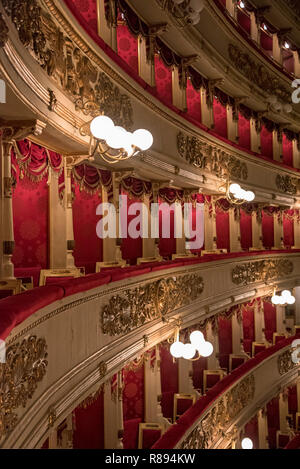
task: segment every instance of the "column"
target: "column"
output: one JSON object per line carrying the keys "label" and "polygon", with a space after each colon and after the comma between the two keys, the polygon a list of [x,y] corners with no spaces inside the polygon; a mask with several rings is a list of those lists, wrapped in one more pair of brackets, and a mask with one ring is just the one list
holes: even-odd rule
{"label": "column", "polygon": [[178,67],[174,66],[172,73],[172,99],[173,105],[177,108],[182,111],[187,111],[187,97],[186,92],[187,84],[186,69],[184,66]]}
{"label": "column", "polygon": [[252,248],[250,248],[250,251],[258,250],[262,250],[263,248],[262,225],[262,216],[261,211],[260,209],[258,213],[254,212],[252,212]]}
{"label": "column", "polygon": [[205,251],[216,251],[217,247],[216,240],[216,220],[215,205],[213,201],[212,200],[211,206],[211,208],[209,203],[205,203],[204,211],[205,223]]}
{"label": "column", "polygon": [[260,153],[261,145],[260,137],[261,127],[261,122],[258,120],[253,119],[255,118],[251,118],[250,121],[250,127],[251,147],[251,151],[255,152],[256,153]]}
{"label": "column", "polygon": [[258,431],[259,449],[269,449],[268,440],[268,432],[267,415],[266,408],[264,408],[258,411]]}
{"label": "column", "polygon": [[233,106],[227,105],[226,109],[227,113],[227,123],[228,139],[235,143],[238,143],[239,139],[238,124],[238,109],[234,110]]}
{"label": "column", "polygon": [[237,312],[236,311],[232,317],[232,346],[233,354],[238,355],[244,355],[245,353],[243,347],[243,332],[242,315]]}
{"label": "column", "polygon": [[[295,325],[300,325],[300,287],[295,287],[294,290],[294,295],[296,299],[295,307],[296,311]],[[300,408],[299,406],[299,410],[300,412]]]}
{"label": "column", "polygon": [[144,229],[148,228],[148,234],[146,238],[143,238],[143,258],[157,257],[155,255],[155,238],[152,238],[151,229],[151,209],[150,196],[148,195],[144,195],[143,199],[144,207],[143,219],[145,219]]}
{"label": "column", "polygon": [[276,329],[277,333],[284,333],[286,332],[285,323],[285,306],[277,305],[276,308]]}
{"label": "column", "polygon": [[233,207],[229,209],[229,214],[230,236],[230,252],[241,252],[242,248],[241,247],[241,241],[240,220],[240,208],[238,207]]}
{"label": "column", "polygon": [[156,377],[156,386],[157,392],[156,390],[157,398],[157,421],[168,427],[169,426],[171,426],[167,419],[166,420],[163,416],[161,404],[162,395],[161,380],[160,356],[159,346],[160,345],[156,345],[156,363],[157,371],[155,375]]}
{"label": "column", "polygon": [[[122,260],[122,254],[121,250],[122,240],[121,236],[120,215],[120,205],[119,200],[121,183],[122,177],[122,173],[113,173],[113,203],[115,207],[116,211],[116,230],[117,240],[112,240],[111,247],[114,241],[114,256],[112,261],[118,262]],[[125,226],[124,229],[128,229]]]}
{"label": "column", "polygon": [[111,389],[111,379],[105,383],[104,390],[104,447],[107,449],[116,449],[119,447],[120,443],[118,438],[118,434],[120,429],[118,425],[119,408],[118,403],[118,389],[115,395],[112,394]]}
{"label": "column", "polygon": [[230,14],[230,15],[236,19],[237,13],[236,15],[237,11],[236,6],[237,0],[226,0],[226,8]]}
{"label": "column", "polygon": [[176,254],[178,255],[186,254],[186,242],[184,226],[183,208],[181,203],[176,202],[175,205],[174,218],[175,232],[177,237],[176,238]]}
{"label": "column", "polygon": [[66,232],[67,244],[66,268],[75,268],[75,262],[73,254],[75,247],[74,231],[73,218],[73,205],[72,182],[72,167],[66,165],[65,169],[66,187],[66,195],[65,193],[66,201]]}
{"label": "column", "polygon": [[123,441],[124,429],[123,408],[123,384],[122,371],[118,371],[118,396],[117,401],[118,405],[117,412],[118,432],[117,449],[123,449]]}
{"label": "column", "polygon": [[98,34],[104,41],[107,44],[117,53],[117,12],[116,5],[114,0],[110,0],[107,2],[104,0],[97,0],[97,6],[98,28]]}
{"label": "column", "polygon": [[292,52],[294,56],[294,71],[295,77],[299,77],[300,75],[300,59],[299,52],[297,49],[296,51],[292,51]]}
{"label": "column", "polygon": [[276,32],[274,35],[273,33],[273,57],[278,63],[282,65],[283,61],[282,49],[281,40]]}
{"label": "column", "polygon": [[264,314],[263,310],[260,306],[260,305],[256,300],[254,307],[254,316],[255,336],[255,341],[260,343],[264,342],[264,331],[263,333],[264,325]]}
{"label": "column", "polygon": [[157,358],[155,355],[155,360],[150,359],[145,362],[144,367],[145,393],[145,423],[154,423],[158,422],[158,414],[157,416],[158,406],[157,404],[158,400],[158,386],[157,375],[160,371],[157,365]]}
{"label": "column", "polygon": [[297,209],[294,219],[294,244],[293,248],[296,249],[300,249],[300,214],[298,210]]}
{"label": "column", "polygon": [[208,128],[213,128],[214,126],[213,103],[214,102],[210,99],[213,99],[213,93],[211,97],[211,93],[207,89],[203,88],[200,89],[201,108],[201,112],[202,124],[208,127]]}
{"label": "column", "polygon": [[138,65],[139,75],[149,86],[154,87],[155,85],[155,71],[154,54],[149,54],[149,43],[150,39],[140,36],[138,42]]}
{"label": "column", "polygon": [[282,160],[282,151],[283,153],[282,144],[282,130],[280,129],[275,129],[273,132],[272,136],[273,140],[273,159],[276,161],[281,162]]}
{"label": "column", "polygon": [[279,411],[280,427],[280,431],[283,432],[287,432],[288,428],[287,423],[287,417],[289,412],[288,407],[288,390],[285,390],[279,394]]}
{"label": "column", "polygon": [[196,393],[193,386],[193,382],[192,378],[193,370],[192,362],[188,360],[182,358],[178,360],[178,369],[179,389],[179,393],[190,394]]}
{"label": "column", "polygon": [[274,221],[274,249],[284,249],[284,244],[283,219],[283,212],[279,210],[278,214],[276,211],[273,215]]}
{"label": "column", "polygon": [[[103,262],[108,263],[114,262],[115,260],[116,244],[116,239],[109,237],[103,239]],[[103,186],[102,188],[102,204],[109,203],[108,197],[108,194],[105,188]]]}
{"label": "column", "polygon": [[[49,168],[49,227],[50,249],[50,269],[64,269],[70,266],[74,267],[73,251],[70,251],[70,255],[67,247],[72,248],[71,244],[68,244],[68,240],[66,231],[67,227],[67,213],[69,209],[67,207],[67,190],[65,190],[64,198],[62,201],[59,196],[59,179],[58,174],[54,172],[52,168]],[[74,237],[71,238],[74,244]],[[72,202],[71,204],[71,213],[72,211]],[[69,262],[71,258],[73,262]]]}
{"label": "column", "polygon": [[[300,169],[300,158],[299,143],[295,138],[292,143],[293,147],[293,167],[297,169]],[[300,76],[300,69],[299,71],[299,75],[295,75],[297,76]]]}
{"label": "column", "polygon": [[218,330],[213,328],[211,321],[210,320],[207,324],[206,329],[206,339],[207,341],[212,343],[214,350],[213,354],[209,357],[208,356],[207,363],[208,369],[215,370],[220,368],[219,359],[219,341]]}
{"label": "column", "polygon": [[251,33],[250,31],[251,39],[254,41],[258,44],[260,44],[260,26],[257,20],[257,18],[255,12],[251,12],[250,14],[251,26]]}
{"label": "column", "polygon": [[54,429],[49,435],[49,450],[56,450],[58,445],[57,438],[57,429]]}

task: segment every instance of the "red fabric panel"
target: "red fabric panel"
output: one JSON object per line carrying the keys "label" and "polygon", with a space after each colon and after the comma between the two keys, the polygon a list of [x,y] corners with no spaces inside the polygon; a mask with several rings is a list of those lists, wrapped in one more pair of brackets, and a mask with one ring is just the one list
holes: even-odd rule
{"label": "red fabric panel", "polygon": [[167,219],[167,216],[165,214],[167,210],[165,203],[166,202],[160,201],[159,222],[159,235],[160,239],[159,246],[160,255],[165,258],[171,258],[172,254],[176,254],[176,240],[174,230],[174,210],[171,211],[170,216],[170,238],[163,238],[162,233],[163,219]]}
{"label": "red fabric panel", "polygon": [[227,138],[227,114],[226,107],[222,106],[222,105],[218,100],[214,98],[213,106],[214,120],[214,131],[219,135],[225,138]]}
{"label": "red fabric panel", "polygon": [[288,139],[285,134],[283,132],[282,147],[283,163],[289,166],[293,167],[293,142]]}
{"label": "red fabric panel", "polygon": [[42,269],[39,267],[28,268],[30,267],[26,268],[15,268],[14,271],[16,278],[21,278],[32,277],[33,279],[34,286],[37,287],[39,286],[40,270]]}
{"label": "red fabric panel", "polygon": [[155,56],[155,72],[156,88],[158,97],[164,102],[172,105],[172,69],[166,66],[159,56]]}
{"label": "red fabric panel", "polygon": [[221,368],[229,369],[229,356],[232,352],[232,323],[231,319],[219,318],[219,350],[220,356],[219,360]]}
{"label": "red fabric panel", "polygon": [[288,409],[291,414],[295,415],[298,410],[297,390],[297,386],[295,385],[290,387],[289,386],[288,403]]}
{"label": "red fabric panel", "polygon": [[230,252],[230,237],[229,216],[229,212],[223,212],[217,209],[216,210],[216,220],[217,242],[217,248],[220,249],[226,249]]}
{"label": "red fabric panel", "polygon": [[161,431],[159,430],[154,430],[148,429],[143,431],[143,449],[149,449],[160,439],[161,435]]}
{"label": "red fabric panel", "polygon": [[253,355],[255,356],[259,353],[260,353],[266,349],[266,345],[262,344],[256,344],[254,347],[254,351]]}
{"label": "red fabric panel", "polygon": [[[127,261],[128,264],[132,265],[136,265],[138,257],[143,257],[143,239],[140,237],[136,239],[131,238],[127,230],[127,238],[122,239],[122,245],[121,250],[123,259]],[[127,193],[123,192],[123,195],[127,195],[127,206],[129,211],[130,206],[136,203],[141,203],[142,201],[138,199],[134,198],[130,198]],[[128,228],[131,221],[135,219],[140,214],[134,215],[130,215],[129,216],[127,212],[127,228]],[[139,230],[140,228],[138,225],[137,229]]]}
{"label": "red fabric panel", "polygon": [[251,21],[249,16],[244,12],[239,9],[237,11],[237,20],[239,25],[250,35],[251,31]]}
{"label": "red fabric panel", "polygon": [[199,122],[201,122],[201,108],[200,91],[195,90],[190,80],[188,80],[187,83],[187,115]]}
{"label": "red fabric panel", "polygon": [[240,146],[249,150],[251,149],[251,141],[250,124],[250,120],[248,120],[241,114],[239,114],[238,130],[239,134],[239,144]]}
{"label": "red fabric panel", "polygon": [[161,346],[160,349],[160,362],[161,378],[162,400],[161,404],[164,417],[173,419],[173,410],[174,394],[178,392],[178,361],[174,362],[172,357],[169,351],[169,347]]}
{"label": "red fabric panel", "polygon": [[276,332],[277,328],[276,323],[276,308],[275,306],[268,302],[264,302],[264,310],[265,330],[265,334],[267,341],[272,343],[273,341],[273,333]]}
{"label": "red fabric panel", "polygon": [[260,34],[261,44],[262,48],[266,51],[272,51],[273,45],[273,41],[272,36],[269,36],[268,34],[261,30],[261,36]]}
{"label": "red fabric panel", "polygon": [[251,421],[246,424],[245,429],[245,438],[249,437],[252,441],[254,446],[254,449],[259,449],[258,427],[258,419],[256,415]]}
{"label": "red fabric panel", "polygon": [[284,241],[284,245],[289,248],[290,248],[295,245],[294,238],[294,221],[285,216],[283,216],[283,221]]}
{"label": "red fabric panel", "polygon": [[248,214],[241,209],[240,212],[240,223],[241,239],[241,243],[242,249],[248,250],[248,249],[252,247],[252,218],[251,214]]}
{"label": "red fabric panel", "polygon": [[46,177],[39,183],[33,183],[25,176],[19,182],[13,194],[13,213],[15,244],[14,256],[12,260],[16,268],[31,267],[35,267],[48,268],[48,248],[49,244],[48,233],[48,207],[49,201],[47,179]]}
{"label": "red fabric panel", "polygon": [[118,25],[117,30],[118,55],[131,67],[136,74],[138,74],[138,39],[130,33],[129,28],[125,25]]}
{"label": "red fabric panel", "polygon": [[125,368],[123,374],[123,381],[124,385],[123,396],[123,412],[124,422],[130,420],[137,419],[141,419],[143,422],[144,416],[144,366],[139,367],[139,368],[132,370]]}
{"label": "red fabric panel", "polygon": [[244,349],[246,352],[251,354],[252,348],[252,342],[255,341],[254,315],[254,308],[253,308],[248,307],[243,309],[243,323],[244,345]]}
{"label": "red fabric panel", "polygon": [[5,339],[13,328],[22,322],[36,312],[54,302],[63,298],[64,290],[58,286],[49,286],[45,287],[42,287],[28,291],[18,295],[8,297],[0,301],[0,315],[1,319],[0,326],[0,338]]}
{"label": "red fabric panel", "polygon": [[240,366],[244,364],[244,362],[245,362],[243,358],[232,358],[232,370],[234,370]]}
{"label": "red fabric panel", "polygon": [[262,214],[262,228],[263,242],[263,246],[268,249],[274,247],[274,218],[275,217],[267,215],[264,211]]}
{"label": "red fabric panel", "polygon": [[75,449],[104,449],[104,393],[102,390],[95,402],[85,408],[77,407],[74,412],[74,418],[73,447]]}
{"label": "red fabric panel", "polygon": [[261,137],[261,154],[264,156],[272,159],[273,157],[273,134],[266,129],[265,126],[262,126]]}
{"label": "red fabric panel", "polygon": [[129,420],[124,422],[124,428],[123,445],[124,449],[128,450],[131,449],[138,449],[139,424],[142,423],[142,420],[138,418],[139,419],[135,419]]}
{"label": "red fabric panel", "polygon": [[101,201],[101,200],[98,194],[91,195],[84,191],[81,192],[78,186],[75,187],[75,199],[73,203],[73,215],[74,229],[75,247],[74,254],[75,262],[78,267],[83,267],[90,263],[96,264],[96,262],[101,262],[103,258],[103,244],[102,239],[98,238],[96,228],[100,218],[96,214],[96,210]]}
{"label": "red fabric panel", "polygon": [[97,0],[68,0],[68,2],[73,4],[75,9],[79,11],[78,12],[84,19],[87,23],[90,29],[96,33],[97,35],[98,33],[97,18]]}
{"label": "red fabric panel", "polygon": [[276,398],[272,399],[267,405],[267,413],[268,431],[268,435],[269,449],[276,449],[276,435],[277,429],[278,431],[280,427],[279,412],[279,400],[277,396]]}
{"label": "red fabric panel", "polygon": [[284,449],[300,449],[300,434],[298,434],[294,439],[290,441]]}

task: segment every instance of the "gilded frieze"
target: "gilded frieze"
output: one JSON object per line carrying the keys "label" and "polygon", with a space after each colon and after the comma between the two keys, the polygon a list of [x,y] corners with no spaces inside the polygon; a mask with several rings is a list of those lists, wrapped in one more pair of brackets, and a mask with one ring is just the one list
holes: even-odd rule
{"label": "gilded frieze", "polygon": [[277,279],[285,277],[293,272],[293,263],[286,259],[279,259],[277,260],[263,260],[250,262],[243,264],[238,265],[233,269],[232,274],[232,279],[233,283],[240,286],[243,285],[248,285],[252,283],[259,282],[265,282],[265,281]]}
{"label": "gilded frieze", "polygon": [[111,297],[107,305],[104,306],[101,313],[102,333],[112,336],[126,334],[152,320],[165,317],[168,313],[193,302],[201,295],[204,289],[204,283],[201,276],[194,274],[186,275],[164,279],[142,285],[130,290],[125,290],[124,293]]}
{"label": "gilded frieze", "polygon": [[292,349],[290,349],[279,355],[278,360],[278,371],[280,375],[283,375],[287,373],[293,369],[296,365],[292,360]]}
{"label": "gilded frieze", "polygon": [[276,177],[276,185],[278,189],[282,192],[286,194],[296,195],[297,194],[297,190],[298,180],[287,175],[285,176],[278,174]]}
{"label": "gilded frieze", "polygon": [[180,132],[177,137],[177,146],[180,156],[186,160],[190,164],[197,168],[209,171],[213,173],[218,177],[223,177],[229,175],[234,178],[246,180],[248,177],[248,170],[247,165],[234,156],[218,147],[207,142],[199,138],[187,136]]}

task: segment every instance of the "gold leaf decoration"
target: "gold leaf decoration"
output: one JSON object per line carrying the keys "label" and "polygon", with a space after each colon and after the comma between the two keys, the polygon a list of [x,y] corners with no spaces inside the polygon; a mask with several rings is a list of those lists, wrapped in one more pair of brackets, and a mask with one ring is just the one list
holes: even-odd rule
{"label": "gold leaf decoration", "polygon": [[9,31],[7,26],[5,22],[2,14],[0,12],[0,46],[1,48],[4,47],[8,39],[8,33]]}
{"label": "gold leaf decoration", "polygon": [[280,259],[276,260],[265,260],[249,262],[244,264],[237,265],[233,270],[232,275],[232,280],[234,284],[239,285],[249,285],[249,284],[261,281],[265,282],[266,281],[284,277],[291,274],[293,271],[293,263],[286,259]]}
{"label": "gold leaf decoration", "polygon": [[298,194],[297,193],[297,188],[298,180],[287,175],[285,176],[277,174],[276,179],[276,185],[278,189],[284,193],[294,195]]}
{"label": "gold leaf decoration", "polygon": [[122,334],[126,334],[135,329],[152,320],[163,317],[170,312],[189,304],[196,300],[202,293],[204,289],[204,283],[201,276],[194,274],[185,275],[163,279],[137,287],[131,290],[125,290],[123,294],[116,295],[109,299],[109,303],[103,307],[101,315],[102,330],[104,334],[114,336]]}
{"label": "gold leaf decoration", "polygon": [[278,370],[280,375],[283,375],[292,370],[296,365],[292,360],[292,349],[286,351],[280,355],[279,354],[278,361]]}

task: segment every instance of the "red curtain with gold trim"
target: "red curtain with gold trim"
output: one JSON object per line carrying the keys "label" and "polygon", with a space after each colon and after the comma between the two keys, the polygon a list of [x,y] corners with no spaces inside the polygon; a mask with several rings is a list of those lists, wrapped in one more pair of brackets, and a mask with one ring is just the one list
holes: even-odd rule
{"label": "red curtain with gold trim", "polygon": [[216,209],[216,220],[217,242],[217,248],[220,249],[226,249],[230,252],[230,234],[229,217],[229,213],[230,212],[222,210],[217,204]]}
{"label": "red curtain with gold trim", "polygon": [[290,248],[295,245],[294,238],[294,218],[296,215],[293,210],[288,210],[284,212],[283,217],[283,222],[284,240],[284,244],[285,246]]}
{"label": "red curtain with gold trim", "polygon": [[242,114],[239,114],[238,130],[239,132],[239,145],[244,148],[250,150],[251,148],[251,137],[250,124],[250,120],[246,119]]}
{"label": "red curtain with gold trim", "polygon": [[284,132],[283,134],[282,141],[282,147],[283,163],[284,163],[289,166],[293,167],[293,142],[287,138],[287,137]]}
{"label": "red curtain with gold trim", "polygon": [[[136,219],[140,214],[140,212],[137,213],[137,215],[129,215],[129,210],[131,206],[135,203],[141,203],[142,201],[129,195],[126,191],[122,190],[122,195],[127,196],[127,217],[128,215],[127,224],[127,238],[122,239],[122,245],[121,250],[123,259],[127,261],[128,264],[133,265],[137,264],[137,258],[143,257],[143,240],[140,235],[136,240],[129,236],[129,226],[132,220]],[[137,225],[137,230],[140,231],[140,224]]]}
{"label": "red curtain with gold trim", "polygon": [[279,411],[279,398],[277,397],[273,399],[267,404],[267,413],[268,433],[268,437],[269,449],[276,449],[276,436],[277,430],[281,429],[280,428]]}
{"label": "red curtain with gold trim", "polygon": [[247,250],[252,247],[252,217],[251,213],[248,213],[241,209],[240,212],[240,221],[241,241],[241,245],[242,249]]}
{"label": "red curtain with gold trim", "polygon": [[200,92],[199,90],[195,90],[190,80],[188,80],[187,83],[187,115],[192,118],[196,120],[197,122],[201,122],[201,105]]}
{"label": "red curtain with gold trim", "polygon": [[213,104],[214,122],[214,131],[219,135],[225,138],[227,138],[228,134],[227,127],[227,112],[226,107],[221,104],[215,97],[214,100]]}
{"label": "red curtain with gold trim", "polygon": [[74,418],[73,423],[73,449],[104,449],[104,393],[102,389],[95,401],[89,402],[89,400],[85,401],[82,405],[76,408],[73,414]]}
{"label": "red curtain with gold trim", "polygon": [[274,219],[273,215],[269,214],[264,211],[262,213],[262,227],[263,245],[266,249],[270,249],[270,248],[274,247]]}
{"label": "red curtain with gold trim", "polygon": [[173,410],[174,394],[178,392],[178,361],[174,362],[172,357],[169,351],[170,346],[166,343],[160,345],[160,359],[161,379],[162,399],[161,404],[164,417],[173,419]]}
{"label": "red curtain with gold trim", "polygon": [[251,439],[253,443],[254,449],[259,449],[259,445],[258,428],[258,420],[257,416],[256,416],[252,418],[250,422],[248,422],[245,426],[244,436],[245,438],[249,438]]}
{"label": "red curtain with gold trim", "polygon": [[262,155],[271,159],[273,158],[273,136],[272,132],[268,131],[265,126],[262,126],[261,135],[260,133],[261,139],[261,153]]}
{"label": "red curtain with gold trim", "polygon": [[167,104],[172,106],[172,68],[166,66],[162,59],[158,55],[155,58],[155,77],[157,94],[160,99]]}
{"label": "red curtain with gold trim", "polygon": [[242,314],[243,326],[243,330],[244,342],[243,340],[244,348],[245,352],[251,354],[252,352],[252,342],[255,341],[254,315],[254,307],[251,307],[251,305],[247,305],[247,307],[243,307]]}
{"label": "red curtain with gold trim", "polygon": [[231,318],[229,319],[223,318],[219,318],[219,352],[220,356],[219,360],[221,368],[229,369],[229,356],[232,352],[232,322]]}
{"label": "red curtain with gold trim", "polygon": [[268,342],[273,343],[273,333],[276,332],[277,328],[276,321],[276,306],[275,306],[270,302],[266,301],[265,300],[263,304],[264,305],[264,309],[265,331],[265,336]]}

